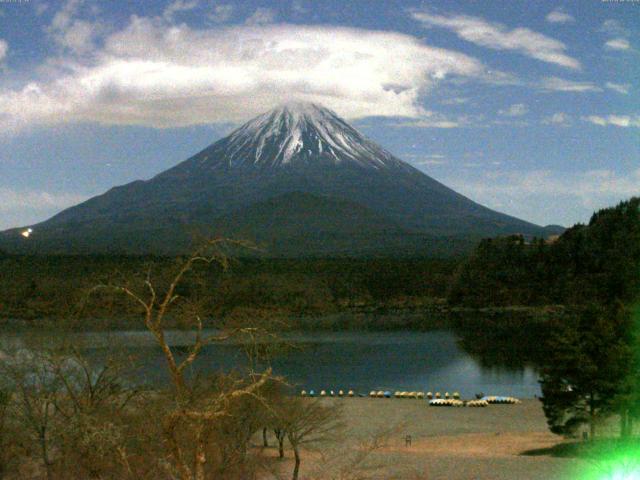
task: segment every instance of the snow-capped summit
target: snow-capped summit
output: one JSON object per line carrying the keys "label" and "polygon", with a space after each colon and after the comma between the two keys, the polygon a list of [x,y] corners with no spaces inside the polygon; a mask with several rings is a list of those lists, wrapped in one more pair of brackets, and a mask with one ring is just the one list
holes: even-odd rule
{"label": "snow-capped summit", "polygon": [[334,112],[316,104],[296,102],[282,105],[257,117],[188,159],[146,181],[139,180],[110,190],[62,212],[32,228],[38,233],[25,241],[23,228],[0,233],[0,247],[8,251],[36,253],[98,253],[111,252],[176,254],[191,250],[193,231],[201,229],[209,234],[253,240],[273,255],[424,255],[436,252],[460,252],[482,237],[516,233],[544,236],[544,228],[483,207],[395,157],[350,126]]}
{"label": "snow-capped summit", "polygon": [[210,158],[200,160],[206,162],[210,159],[223,159],[229,167],[254,165],[273,167],[289,165],[296,163],[323,162],[335,163],[352,162],[362,167],[381,168],[402,164],[388,152],[378,146],[345,122],[333,111],[313,103],[303,102],[290,102],[281,105],[249,121],[213,146]]}

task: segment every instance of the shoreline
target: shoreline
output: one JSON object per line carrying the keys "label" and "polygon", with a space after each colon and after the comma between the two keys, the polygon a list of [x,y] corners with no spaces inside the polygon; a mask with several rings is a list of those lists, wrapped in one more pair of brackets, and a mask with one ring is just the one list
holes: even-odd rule
{"label": "shoreline", "polygon": [[[505,322],[545,322],[567,309],[563,305],[490,307],[477,308],[465,307],[453,307],[436,303],[427,305],[355,307],[351,307],[329,312],[304,314],[271,312],[271,317],[284,325],[283,331],[317,332],[330,331],[424,331],[453,328],[476,318],[493,321],[499,319]],[[140,316],[128,314],[115,318],[93,317],[19,317],[0,317],[0,333],[17,333],[37,329],[58,329],[62,327],[69,331],[89,333],[97,332],[145,331],[143,320]],[[193,328],[181,327],[176,319],[167,317],[167,329],[189,331]],[[218,325],[218,319],[204,318],[204,328],[213,328]]]}

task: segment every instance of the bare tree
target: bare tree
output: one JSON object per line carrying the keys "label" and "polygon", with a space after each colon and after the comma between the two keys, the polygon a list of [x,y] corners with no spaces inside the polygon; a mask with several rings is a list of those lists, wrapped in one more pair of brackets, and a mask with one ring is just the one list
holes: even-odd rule
{"label": "bare tree", "polygon": [[302,447],[316,445],[331,441],[335,441],[343,427],[341,420],[341,410],[339,404],[327,404],[319,400],[308,399],[297,397],[284,397],[275,408],[276,421],[279,426],[277,430],[284,433],[291,446],[294,453],[294,467],[291,480],[298,480],[302,457]]}
{"label": "bare tree", "polygon": [[92,364],[77,345],[66,345],[48,357],[52,372],[56,378],[63,394],[57,398],[56,408],[64,418],[68,419],[78,415],[90,415],[100,410],[107,409],[115,416],[140,392],[137,388],[127,386],[125,378],[132,368],[131,362],[122,355],[116,355],[113,351],[101,365]]}
{"label": "bare tree", "polygon": [[127,453],[127,424],[123,420],[126,408],[140,393],[138,389],[128,386],[126,378],[133,365],[125,355],[117,355],[114,351],[100,364],[89,361],[87,357],[77,345],[65,345],[48,357],[53,373],[56,377],[60,391],[55,400],[56,413],[63,419],[58,431],[61,438],[59,450],[60,456],[59,464],[62,471],[75,471],[78,476],[87,476],[91,478],[100,478],[105,474],[112,474],[122,478],[129,469]]}
{"label": "bare tree", "polygon": [[[205,336],[201,316],[196,306],[176,292],[188,273],[192,272],[197,265],[219,264],[225,271],[229,265],[228,257],[222,250],[224,246],[251,247],[247,242],[224,239],[214,239],[208,241],[180,264],[164,292],[157,291],[148,274],[144,282],[145,293],[138,292],[129,286],[101,285],[98,289],[109,288],[125,294],[142,307],[144,314],[144,324],[162,351],[172,383],[174,406],[163,415],[163,431],[170,454],[172,473],[182,480],[204,480],[206,466],[208,461],[207,446],[215,427],[222,419],[231,415],[232,404],[242,397],[252,397],[261,401],[260,391],[271,377],[271,368],[259,373],[253,373],[203,398],[194,397],[192,389],[187,381],[186,372],[207,345],[223,342],[241,334],[252,335],[259,329],[251,326],[235,326]],[[166,338],[165,323],[169,312],[181,300],[183,305],[183,312],[189,316],[195,331],[195,339],[182,358],[178,356]]]}
{"label": "bare tree", "polygon": [[[52,478],[62,471],[67,476],[71,470],[79,476],[99,477],[104,472],[119,473],[123,449],[122,428],[118,421],[122,411],[137,392],[124,386],[122,376],[125,365],[119,360],[108,358],[102,366],[92,366],[77,346],[51,345],[42,344],[42,339],[30,339],[27,343],[29,348],[21,348],[9,355],[5,355],[0,363],[0,372],[9,385],[6,408],[10,409],[13,428],[11,442],[16,457],[16,443],[23,443],[21,458],[31,457],[31,444],[38,445],[39,459],[47,478]],[[20,430],[29,434],[23,440]]]}
{"label": "bare tree", "polygon": [[53,478],[53,462],[52,453],[54,440],[53,435],[56,410],[55,405],[60,390],[58,380],[51,369],[51,365],[43,353],[23,350],[14,355],[5,357],[0,366],[3,376],[8,380],[15,396],[13,412],[17,423],[21,425],[38,447],[39,455],[48,480]]}

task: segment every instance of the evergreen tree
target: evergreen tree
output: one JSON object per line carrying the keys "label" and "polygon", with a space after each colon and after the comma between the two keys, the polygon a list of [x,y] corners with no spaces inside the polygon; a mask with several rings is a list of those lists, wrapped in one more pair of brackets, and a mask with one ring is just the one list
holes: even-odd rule
{"label": "evergreen tree", "polygon": [[629,324],[628,317],[621,308],[606,308],[596,305],[592,305],[564,317],[555,327],[548,346],[548,357],[541,378],[543,408],[551,431],[558,434],[571,435],[581,424],[589,424],[591,439],[595,436],[597,423],[599,419],[609,414],[619,406],[620,392],[624,391],[633,369],[633,352],[628,340]]}
{"label": "evergreen tree", "polygon": [[612,306],[618,302],[630,305],[635,301],[640,290],[640,198],[635,197],[614,207],[600,210],[593,215],[588,225],[578,224],[566,230],[556,241],[548,243],[538,240],[527,241],[519,236],[483,240],[466,262],[460,266],[449,291],[449,301],[454,304],[476,307],[518,305],[542,305],[547,304],[584,305],[590,303]]}
{"label": "evergreen tree", "polygon": [[630,437],[633,433],[633,424],[634,420],[640,418],[640,300],[630,310],[628,316],[630,324],[629,333],[628,337],[626,341],[631,351],[631,359],[628,368],[628,373],[616,398],[616,409],[620,416],[620,433],[621,437]]}

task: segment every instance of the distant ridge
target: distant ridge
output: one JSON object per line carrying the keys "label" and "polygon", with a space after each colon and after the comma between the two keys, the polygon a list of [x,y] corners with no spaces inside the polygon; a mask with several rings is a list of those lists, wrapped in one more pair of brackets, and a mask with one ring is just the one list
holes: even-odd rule
{"label": "distant ridge", "polygon": [[259,241],[271,254],[296,256],[343,254],[425,254],[457,253],[481,237],[511,234],[545,237],[558,231],[555,227],[545,228],[486,208],[461,195],[397,158],[357,131],[333,112],[316,104],[297,102],[282,105],[253,119],[192,157],[146,181],[137,181],[118,187],[61,212],[45,222],[29,226],[34,232],[28,239],[20,235],[22,228],[0,232],[0,248],[17,253],[86,253],[174,254],[189,250],[195,230],[207,235],[225,234]]}

